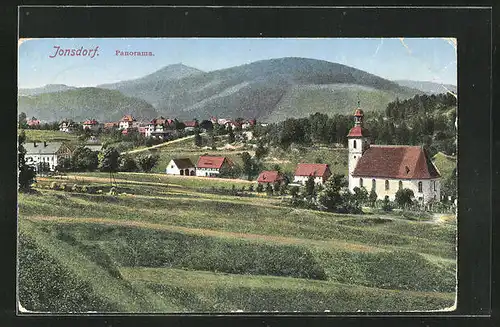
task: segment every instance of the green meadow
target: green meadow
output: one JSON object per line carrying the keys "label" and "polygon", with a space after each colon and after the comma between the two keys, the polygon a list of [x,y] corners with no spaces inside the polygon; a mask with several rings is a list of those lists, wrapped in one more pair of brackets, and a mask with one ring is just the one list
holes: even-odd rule
{"label": "green meadow", "polygon": [[[365,311],[418,311],[450,308],[454,305],[456,278],[456,229],[455,224],[424,222],[405,220],[396,215],[367,214],[361,215],[344,215],[287,207],[282,204],[281,198],[246,192],[247,196],[221,195],[210,193],[212,185],[229,188],[248,186],[252,183],[246,181],[167,176],[163,174],[116,173],[118,195],[108,195],[110,175],[103,173],[70,174],[66,179],[38,178],[35,194],[19,194],[19,295],[21,305],[28,310],[42,312],[143,312],[316,311],[346,312]],[[92,186],[103,191],[101,195],[49,189],[51,182]]]}

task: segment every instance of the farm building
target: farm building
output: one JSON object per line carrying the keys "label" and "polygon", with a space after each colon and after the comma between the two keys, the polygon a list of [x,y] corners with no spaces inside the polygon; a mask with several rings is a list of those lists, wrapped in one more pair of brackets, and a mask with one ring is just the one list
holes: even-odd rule
{"label": "farm building", "polygon": [[389,145],[371,145],[368,130],[363,127],[364,112],[358,108],[354,113],[355,125],[350,131],[348,135],[349,165],[349,190],[353,191],[354,187],[365,187],[368,192],[375,191],[379,199],[384,199],[386,195],[390,200],[394,200],[396,192],[400,189],[407,188],[413,191],[416,199],[425,202],[434,199],[440,200],[440,175],[426,151],[421,146]]}
{"label": "farm building", "polygon": [[331,174],[328,164],[318,164],[302,163],[298,163],[294,176],[294,183],[299,183],[304,184],[308,180],[310,176],[313,176],[316,184],[324,184]]}
{"label": "farm building", "polygon": [[200,156],[196,166],[196,176],[216,177],[217,176],[226,169],[231,169],[232,164],[226,157],[208,156]]}
{"label": "farm building", "polygon": [[166,174],[173,175],[195,176],[196,174],[196,168],[195,166],[189,158],[181,158],[179,159],[172,159],[168,164],[166,168]]}
{"label": "farm building", "polygon": [[262,171],[259,175],[257,181],[260,184],[273,184],[277,182],[281,183],[285,180],[283,176],[280,172],[276,171]]}
{"label": "farm building", "polygon": [[59,142],[47,142],[39,143],[35,142],[25,143],[24,147],[26,151],[25,159],[27,164],[34,167],[38,171],[41,165],[46,165],[47,170],[54,171],[60,160],[64,157],[71,157],[72,151],[70,147],[63,143]]}

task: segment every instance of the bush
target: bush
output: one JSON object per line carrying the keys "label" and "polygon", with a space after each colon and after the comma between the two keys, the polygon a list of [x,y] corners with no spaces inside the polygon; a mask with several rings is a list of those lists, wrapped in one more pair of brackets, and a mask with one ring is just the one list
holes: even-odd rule
{"label": "bush", "polygon": [[88,192],[89,187],[87,185],[83,185],[81,188],[81,192],[86,193]]}

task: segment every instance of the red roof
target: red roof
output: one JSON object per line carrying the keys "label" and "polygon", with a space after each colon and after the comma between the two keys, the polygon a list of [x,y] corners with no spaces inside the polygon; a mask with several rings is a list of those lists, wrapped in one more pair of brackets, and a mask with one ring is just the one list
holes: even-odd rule
{"label": "red roof", "polygon": [[92,120],[87,120],[82,123],[85,125],[95,125],[99,123],[94,119],[90,119]]}
{"label": "red roof", "polygon": [[330,174],[330,170],[328,164],[315,164],[303,163],[299,163],[297,166],[295,173],[295,176],[308,176],[321,177],[325,178],[329,176]]}
{"label": "red roof", "polygon": [[196,121],[187,121],[185,122],[184,123],[185,127],[196,127]]}
{"label": "red roof", "polygon": [[377,146],[373,145],[367,149],[359,160],[355,169],[352,175],[354,177],[375,177],[384,178],[407,179],[428,179],[441,177],[436,168],[422,147],[418,146],[397,146],[385,145]]}
{"label": "red roof", "polygon": [[121,120],[123,122],[127,122],[127,121],[129,122],[136,121],[136,120],[133,116],[129,115],[125,115]]}
{"label": "red roof", "polygon": [[257,179],[258,183],[275,183],[275,182],[283,180],[283,176],[277,171],[262,171]]}
{"label": "red roof", "polygon": [[227,161],[228,160],[224,157],[208,156],[200,156],[196,166],[198,168],[211,168],[220,169],[225,161]]}
{"label": "red roof", "polygon": [[35,119],[31,119],[27,121],[27,123],[29,126],[33,126],[38,125],[40,124],[40,120]]}
{"label": "red roof", "polygon": [[348,137],[362,137],[367,136],[369,135],[369,131],[365,128],[360,126],[354,126],[350,131],[348,135]]}
{"label": "red roof", "polygon": [[362,110],[358,108],[359,109],[356,109],[354,116],[361,117],[365,116],[364,115],[363,110]]}
{"label": "red roof", "polygon": [[107,122],[109,123],[105,123],[104,126],[106,128],[114,127],[118,125],[118,123],[114,122]]}

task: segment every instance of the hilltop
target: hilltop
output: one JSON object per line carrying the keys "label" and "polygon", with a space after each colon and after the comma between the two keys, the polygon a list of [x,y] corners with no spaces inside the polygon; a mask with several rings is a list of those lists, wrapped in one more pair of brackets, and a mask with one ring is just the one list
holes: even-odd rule
{"label": "hilltop", "polygon": [[435,94],[446,93],[448,90],[455,93],[457,92],[457,85],[437,83],[426,81],[401,80],[396,80],[395,82],[402,86],[416,89],[428,94]]}
{"label": "hilltop", "polygon": [[[21,96],[19,102],[19,110],[46,120],[58,119],[63,116],[74,119],[85,119],[89,116],[108,121],[116,119],[124,113],[131,113],[139,117],[144,116],[150,119],[158,114],[181,119],[202,119],[212,116],[224,118],[256,118],[263,122],[275,122],[290,118],[300,118],[316,112],[332,115],[350,113],[359,100],[368,111],[383,111],[388,103],[397,99],[407,99],[423,92],[416,89],[410,88],[355,68],[336,63],[313,59],[289,57],[285,58],[263,60],[230,68],[206,72],[180,64],[166,66],[155,72],[140,78],[111,84],[104,84],[94,88],[80,88],[56,92],[37,94],[37,98]],[[105,105],[96,102],[100,96],[106,98]],[[55,89],[45,86],[45,91]]]}
{"label": "hilltop", "polygon": [[139,80],[127,81],[114,86],[104,85],[100,87],[116,88],[127,95],[143,99],[153,104],[158,111],[167,116],[174,116],[184,119],[213,116],[228,117],[253,117],[270,122],[281,120],[285,117],[303,117],[317,111],[330,114],[349,112],[359,99],[363,102],[364,107],[374,110],[383,110],[387,104],[397,98],[404,99],[420,93],[420,91],[402,86],[396,83],[348,66],[320,60],[301,58],[281,58],[259,61],[244,65],[208,72],[195,71],[184,66],[176,68],[192,72],[189,76],[178,78],[160,79],[159,76],[165,75],[162,69]]}
{"label": "hilltop", "polygon": [[44,86],[36,88],[20,88],[18,91],[18,95],[21,96],[31,96],[46,93],[59,92],[63,91],[76,89],[76,87],[70,86],[63,84],[48,84]]}
{"label": "hilltop", "polygon": [[155,106],[158,105],[158,101],[161,95],[161,91],[163,83],[202,73],[201,70],[181,64],[172,64],[164,67],[152,73],[140,78],[113,83],[99,85],[96,87],[107,89],[117,90],[125,94],[143,99]]}
{"label": "hilltop", "polygon": [[118,91],[90,87],[88,88],[80,88],[58,92],[46,93],[33,96],[22,96],[18,97],[18,112],[24,112],[29,116],[36,116],[39,120],[51,121],[69,118],[76,120],[82,121],[91,117],[101,121],[111,121],[120,119],[125,114],[131,114],[138,118],[148,118],[156,116],[157,112],[152,105],[141,99],[126,96]]}

